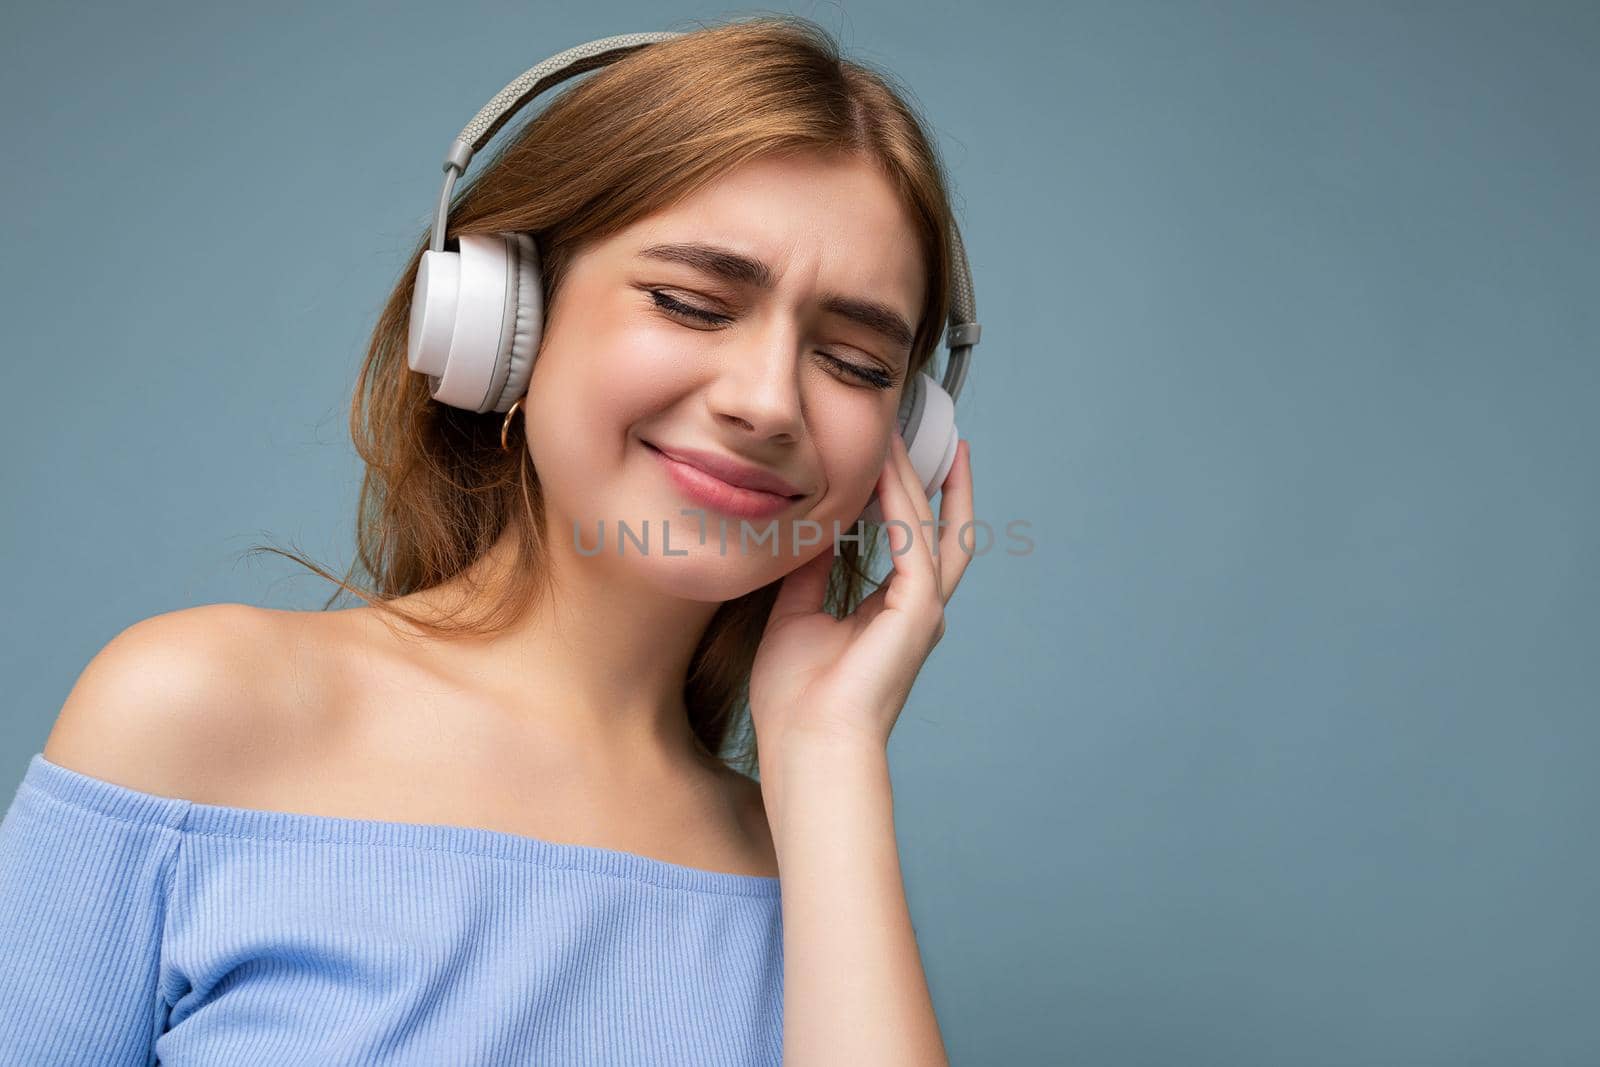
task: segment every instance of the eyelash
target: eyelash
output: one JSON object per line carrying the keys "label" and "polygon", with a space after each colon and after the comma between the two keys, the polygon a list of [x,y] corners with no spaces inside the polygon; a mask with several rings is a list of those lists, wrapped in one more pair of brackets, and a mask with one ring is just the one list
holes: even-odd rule
{"label": "eyelash", "polygon": [[[670,315],[679,315],[710,325],[718,325],[730,320],[729,316],[713,313],[677,300],[658,290],[647,290],[657,307]],[[886,390],[893,387],[895,378],[881,371],[866,369],[822,352],[818,352],[830,365],[873,388]]]}

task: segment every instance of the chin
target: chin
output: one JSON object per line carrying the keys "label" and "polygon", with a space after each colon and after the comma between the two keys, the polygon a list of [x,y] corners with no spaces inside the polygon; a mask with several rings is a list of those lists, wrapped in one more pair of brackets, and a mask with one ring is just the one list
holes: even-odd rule
{"label": "chin", "polygon": [[[703,546],[692,536],[685,545],[678,542],[678,527],[674,525],[673,555],[663,555],[658,538],[652,541],[649,556],[640,554],[630,541],[623,559],[613,561],[624,565],[633,581],[647,585],[662,593],[688,600],[721,603],[747,595],[783,577],[802,562],[782,554],[773,558],[769,544],[762,550],[752,546],[748,553],[739,551],[736,526],[730,534],[726,552],[721,552],[713,525]],[[680,548],[685,551],[685,555],[676,555]]]}

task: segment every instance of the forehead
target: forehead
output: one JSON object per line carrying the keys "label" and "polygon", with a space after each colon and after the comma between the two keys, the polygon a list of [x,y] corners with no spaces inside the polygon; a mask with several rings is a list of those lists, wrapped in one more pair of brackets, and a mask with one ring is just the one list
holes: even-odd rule
{"label": "forehead", "polygon": [[857,158],[797,155],[763,158],[746,163],[615,235],[619,251],[632,256],[649,245],[690,240],[727,247],[771,265],[777,288],[795,291],[827,290],[890,304],[915,322],[922,307],[925,268],[916,228],[890,181],[869,162]]}

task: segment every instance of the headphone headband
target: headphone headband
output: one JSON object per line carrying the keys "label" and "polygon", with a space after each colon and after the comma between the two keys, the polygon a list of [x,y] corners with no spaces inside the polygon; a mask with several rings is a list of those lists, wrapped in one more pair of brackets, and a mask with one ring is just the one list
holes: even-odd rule
{"label": "headphone headband", "polygon": [[[488,101],[453,140],[443,160],[444,180],[434,218],[430,250],[443,253],[449,205],[456,178],[465,171],[474,154],[523,106],[542,91],[569,78],[607,64],[642,47],[683,36],[681,32],[657,31],[609,36],[575,46],[543,60],[514,79]],[[945,340],[949,350],[942,386],[952,401],[958,398],[965,379],[971,350],[979,341],[981,329],[976,319],[975,299],[970,270],[959,229],[952,217],[949,235],[952,254],[951,295]]]}

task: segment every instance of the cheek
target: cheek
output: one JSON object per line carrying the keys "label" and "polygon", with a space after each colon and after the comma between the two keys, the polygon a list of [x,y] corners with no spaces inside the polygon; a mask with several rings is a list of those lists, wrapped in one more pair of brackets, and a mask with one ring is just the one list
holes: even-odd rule
{"label": "cheek", "polygon": [[641,320],[643,313],[636,313],[606,332],[592,351],[593,361],[589,371],[591,401],[600,405],[614,417],[630,423],[649,417],[692,390],[705,359],[704,346],[696,343],[691,332]]}
{"label": "cheek", "polygon": [[837,411],[825,406],[814,414],[811,426],[823,467],[831,499],[853,499],[870,494],[888,457],[893,413],[871,415],[864,418],[861,409],[839,406]]}
{"label": "cheek", "polygon": [[590,317],[577,350],[582,351],[582,369],[591,399],[612,411],[642,417],[639,405],[661,406],[673,396],[693,387],[695,377],[706,363],[709,335],[675,324],[648,307],[649,296],[625,288]]}
{"label": "cheek", "polygon": [[640,312],[609,306],[588,317],[579,330],[552,331],[541,348],[530,383],[528,440],[531,455],[543,478],[550,473],[585,488],[600,484],[602,470],[620,460],[631,431],[693,391],[695,370],[704,356],[693,344],[662,325],[651,323]]}

